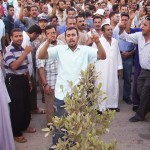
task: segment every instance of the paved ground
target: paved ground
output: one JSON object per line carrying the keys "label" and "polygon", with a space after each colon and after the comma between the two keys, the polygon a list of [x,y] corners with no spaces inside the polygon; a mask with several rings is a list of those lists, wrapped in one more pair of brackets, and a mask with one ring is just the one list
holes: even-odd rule
{"label": "paved ground", "polygon": [[[121,150],[150,150],[150,113],[146,116],[146,121],[143,122],[131,123],[127,120],[134,115],[134,112],[132,112],[132,106],[125,103],[121,100],[120,101],[119,105],[121,110],[121,111],[117,113],[116,112],[115,118],[110,128],[110,132],[106,135],[104,137],[105,141],[116,140],[118,141],[118,149]],[[32,115],[31,126],[35,127],[37,130],[37,132],[33,134],[24,134],[24,136],[28,139],[28,143],[19,144],[21,143],[16,143],[16,150],[48,150],[49,146],[51,143],[51,135],[45,139],[44,134],[44,133],[40,130],[46,126],[46,116],[44,115]],[[40,96],[39,97],[38,103],[40,107],[44,107],[44,104],[41,103]],[[122,97],[121,93],[119,97]]]}

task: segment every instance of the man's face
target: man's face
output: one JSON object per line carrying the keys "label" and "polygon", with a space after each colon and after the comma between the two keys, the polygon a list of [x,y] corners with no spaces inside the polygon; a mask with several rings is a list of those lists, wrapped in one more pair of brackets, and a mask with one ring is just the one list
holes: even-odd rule
{"label": "man's face", "polygon": [[142,33],[144,36],[150,33],[150,21],[148,20],[144,20],[142,24],[141,25]]}
{"label": "man's face", "polygon": [[59,2],[59,7],[57,8],[61,11],[64,11],[65,10],[65,6],[64,2]]}
{"label": "man's face", "polygon": [[100,30],[102,21],[101,19],[97,18],[98,19],[94,19],[94,26],[95,30]]}
{"label": "man's face", "polygon": [[47,25],[48,22],[45,20],[40,20],[38,23],[39,26],[43,31]]}
{"label": "man's face", "polygon": [[105,27],[105,31],[103,31],[104,38],[105,37],[110,39],[111,37],[112,39],[113,30],[112,32],[112,27],[110,25],[106,25]]}
{"label": "man's face", "polygon": [[139,17],[141,17],[145,15],[144,9],[141,7],[139,10]]}
{"label": "man's face", "polygon": [[52,25],[57,26],[58,22],[59,21],[55,18],[53,18],[51,22]]}
{"label": "man's face", "polygon": [[31,17],[36,18],[38,15],[38,11],[37,7],[31,7],[30,13]]}
{"label": "man's face", "polygon": [[126,7],[121,7],[120,12],[121,13],[128,13],[128,8]]}
{"label": "man's face", "polygon": [[72,2],[68,1],[66,3],[66,8],[70,8],[71,7],[71,3]]}
{"label": "man's face", "polygon": [[21,32],[16,31],[18,32],[14,32],[12,36],[11,35],[11,39],[15,45],[19,46],[17,47],[21,46],[23,39],[23,33]]}
{"label": "man's face", "polygon": [[70,30],[66,31],[66,38],[65,36],[66,42],[70,48],[73,48],[77,46],[78,41],[78,37],[77,33],[75,29]]}
{"label": "man's face", "polygon": [[18,4],[18,6],[21,6],[21,0],[17,0]]}
{"label": "man's face", "polygon": [[43,5],[42,7],[42,11],[43,13],[48,14],[48,9],[47,5]]}
{"label": "man's face", "polygon": [[120,18],[119,14],[115,14],[113,17],[113,21],[116,23],[119,23],[120,19]]}
{"label": "man's face", "polygon": [[8,15],[9,15],[13,17],[14,15],[14,8],[12,7],[10,7],[8,11]]}
{"label": "man's face", "polygon": [[87,10],[89,10],[89,5],[85,5],[84,9]]}
{"label": "man's face", "polygon": [[23,13],[23,14],[25,17],[29,17],[30,16],[30,12],[26,9],[28,8],[24,8]]}
{"label": "man's face", "polygon": [[76,27],[77,23],[76,24],[76,19],[74,18],[75,19],[71,19],[69,18],[66,23],[67,28],[74,27]]}
{"label": "man's face", "polygon": [[68,11],[68,12],[67,16],[71,16],[75,17],[76,16],[75,11]]}
{"label": "man's face", "polygon": [[126,26],[128,23],[129,18],[125,16],[122,16],[121,19],[121,23],[122,23]]}
{"label": "man's face", "polygon": [[35,32],[33,32],[30,37],[30,41],[35,41],[33,40],[38,39],[36,38],[40,35]]}
{"label": "man's face", "polygon": [[102,9],[106,8],[106,4],[105,3],[101,3],[100,5],[101,9]]}
{"label": "man's face", "polygon": [[150,6],[146,6],[147,10],[147,15],[150,15]]}
{"label": "man's face", "polygon": [[56,41],[57,36],[57,32],[56,32],[55,28],[50,29],[46,30],[46,35],[48,39],[51,39],[51,43],[55,43]]}
{"label": "man's face", "polygon": [[131,9],[135,11],[137,9],[137,5],[136,2],[132,2],[131,7]]}
{"label": "man's face", "polygon": [[83,17],[78,17],[77,20],[77,28],[81,30],[84,30],[85,26],[84,19]]}

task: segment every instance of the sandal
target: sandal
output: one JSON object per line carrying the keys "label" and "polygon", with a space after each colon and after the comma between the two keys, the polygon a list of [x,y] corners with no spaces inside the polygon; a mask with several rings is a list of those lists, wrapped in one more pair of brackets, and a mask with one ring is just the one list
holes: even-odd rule
{"label": "sandal", "polygon": [[17,136],[19,137],[14,137],[14,140],[19,143],[23,143],[27,142],[27,139],[26,138],[22,136]]}
{"label": "sandal", "polygon": [[31,127],[29,127],[24,131],[27,133],[35,133],[36,131],[36,129]]}
{"label": "sandal", "polygon": [[37,108],[37,109],[32,111],[31,113],[34,114],[45,114],[45,112],[46,114],[45,109],[43,109]]}

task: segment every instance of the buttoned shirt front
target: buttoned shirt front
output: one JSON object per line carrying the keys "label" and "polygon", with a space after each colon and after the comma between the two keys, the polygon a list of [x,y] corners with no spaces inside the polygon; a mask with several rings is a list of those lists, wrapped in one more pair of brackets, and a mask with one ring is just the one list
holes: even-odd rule
{"label": "buttoned shirt front", "polygon": [[142,32],[138,32],[133,34],[128,34],[124,31],[120,36],[120,38],[133,43],[138,44],[139,54],[139,59],[141,67],[141,68],[145,69],[150,70],[150,41],[146,42],[145,43],[144,35],[143,37]]}
{"label": "buttoned shirt front", "polygon": [[[74,85],[77,85],[79,81],[80,77],[80,73],[82,69],[83,70],[87,69],[89,63],[91,63],[97,60],[97,49],[88,46],[84,46],[78,45],[76,49],[77,50],[72,51],[68,46],[68,45],[58,45],[52,48],[48,48],[48,56],[50,59],[57,60],[58,64],[58,73],[55,88],[55,97],[61,100],[63,100],[66,93],[71,91],[71,89],[69,86],[69,85],[68,81],[72,81]],[[60,87],[62,84],[63,86],[63,92]]]}

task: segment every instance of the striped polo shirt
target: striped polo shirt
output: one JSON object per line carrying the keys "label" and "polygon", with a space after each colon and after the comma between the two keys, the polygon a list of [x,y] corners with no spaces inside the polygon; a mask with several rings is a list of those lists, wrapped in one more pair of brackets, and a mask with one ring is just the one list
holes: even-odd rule
{"label": "striped polo shirt", "polygon": [[18,67],[14,72],[10,67],[10,65],[20,57],[24,51],[24,50],[21,46],[21,48],[18,47],[13,43],[9,45],[6,49],[6,51],[4,55],[4,67],[7,75],[8,73],[13,74],[20,75],[25,73],[28,72],[28,65],[27,67],[28,63],[28,59],[26,58],[20,66],[21,67]]}

